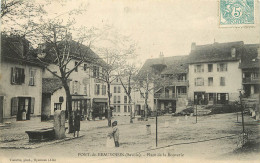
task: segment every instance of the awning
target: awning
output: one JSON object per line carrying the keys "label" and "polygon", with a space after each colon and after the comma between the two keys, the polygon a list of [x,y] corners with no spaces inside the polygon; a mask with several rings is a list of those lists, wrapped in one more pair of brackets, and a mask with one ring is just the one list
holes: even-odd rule
{"label": "awning", "polygon": [[75,95],[77,96],[73,95],[72,96],[72,100],[81,99],[90,99],[90,97],[82,95]]}
{"label": "awning", "polygon": [[93,102],[100,103],[107,103],[107,98],[93,98]]}

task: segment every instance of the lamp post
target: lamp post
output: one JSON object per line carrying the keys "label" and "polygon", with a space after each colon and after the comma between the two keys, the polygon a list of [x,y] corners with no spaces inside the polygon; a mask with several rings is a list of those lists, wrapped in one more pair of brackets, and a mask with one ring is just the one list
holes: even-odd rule
{"label": "lamp post", "polygon": [[198,100],[197,95],[195,95],[195,99],[196,107],[196,124],[197,122],[197,106]]}
{"label": "lamp post", "polygon": [[157,104],[158,100],[156,97],[156,148],[158,144],[158,133],[157,135],[158,127],[157,129],[158,125],[157,126],[158,123],[157,119],[158,113],[158,109]]}

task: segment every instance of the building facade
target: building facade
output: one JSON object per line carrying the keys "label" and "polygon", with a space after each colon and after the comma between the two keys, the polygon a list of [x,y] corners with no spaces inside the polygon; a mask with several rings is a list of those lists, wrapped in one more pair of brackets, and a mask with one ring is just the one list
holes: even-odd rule
{"label": "building facade", "polygon": [[[110,87],[111,93],[111,106],[113,106],[113,116],[130,116],[131,110],[132,108],[132,113],[134,113],[134,107],[135,95],[132,91],[131,94],[132,101],[133,102],[129,103],[129,99],[126,93],[125,92],[124,88],[118,78],[117,78],[111,83]],[[125,83],[125,86],[127,86],[127,83]],[[122,79],[123,81],[121,82],[126,82]]]}
{"label": "building facade", "polygon": [[[90,48],[84,54],[86,59],[71,73],[68,79],[69,89],[70,87],[70,93],[72,97],[72,111],[80,111],[82,119],[90,118],[93,116],[104,115],[107,107],[107,94],[106,83],[102,79],[102,73],[103,69],[102,65],[106,64],[100,60],[96,63],[92,62],[88,59],[92,57],[99,58]],[[43,99],[44,102],[42,108],[43,108],[42,112],[44,117],[49,117],[53,115],[55,110],[66,110],[66,95],[65,90],[62,85],[60,80],[51,73],[45,69],[43,75],[43,88],[44,92]],[[80,61],[80,60],[75,57],[67,64],[67,68],[70,70],[74,68]],[[59,73],[59,69],[54,63],[50,63],[48,68],[55,72],[55,69],[58,75]],[[89,47],[82,45],[82,49],[83,48],[87,49]],[[50,60],[50,58],[46,58],[46,60]],[[55,83],[49,83],[53,81]]]}
{"label": "building facade", "polygon": [[242,72],[239,67],[244,50],[243,47],[244,46],[243,42],[232,42],[230,43],[215,43],[208,45],[198,45],[192,44],[191,52],[189,58],[189,82],[190,80],[189,89],[189,99],[193,101],[198,104],[206,105],[209,104],[227,104],[231,102],[239,101],[239,90],[242,90]]}
{"label": "building facade", "polygon": [[42,84],[42,67],[33,56],[29,50],[30,43],[26,39],[16,36],[2,36],[1,49],[1,67],[0,90],[1,101],[0,104],[0,120],[2,123],[5,119],[14,120],[29,120],[33,117],[40,116],[41,114]]}

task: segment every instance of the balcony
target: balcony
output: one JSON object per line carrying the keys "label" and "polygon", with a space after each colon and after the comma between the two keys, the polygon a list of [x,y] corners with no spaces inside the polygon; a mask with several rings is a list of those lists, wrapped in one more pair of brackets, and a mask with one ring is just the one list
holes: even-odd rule
{"label": "balcony", "polygon": [[187,93],[177,93],[177,98],[175,94],[176,93],[169,94],[165,93],[167,94],[163,93],[155,93],[154,96],[154,98],[163,99],[167,99],[171,100],[169,99],[183,98],[187,97]]}
{"label": "balcony", "polygon": [[243,78],[243,84],[260,84],[260,77],[245,77],[247,78]]}
{"label": "balcony", "polygon": [[178,86],[188,86],[189,83],[188,80],[169,80],[167,84],[169,85]]}

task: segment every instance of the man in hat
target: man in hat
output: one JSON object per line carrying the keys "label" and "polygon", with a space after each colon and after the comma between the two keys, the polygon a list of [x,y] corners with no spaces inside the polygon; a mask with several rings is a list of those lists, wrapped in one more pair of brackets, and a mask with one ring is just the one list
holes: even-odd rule
{"label": "man in hat", "polygon": [[112,123],[113,133],[114,134],[112,134],[114,138],[115,146],[115,147],[119,147],[119,130],[117,126],[117,121],[115,121]]}

